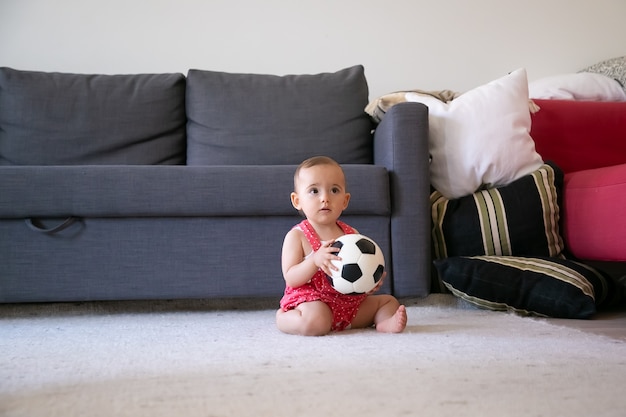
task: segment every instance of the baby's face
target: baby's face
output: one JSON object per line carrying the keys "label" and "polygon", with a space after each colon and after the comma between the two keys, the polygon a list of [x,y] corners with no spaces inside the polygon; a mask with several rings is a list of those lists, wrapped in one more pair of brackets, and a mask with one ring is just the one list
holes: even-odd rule
{"label": "baby's face", "polygon": [[341,168],[333,165],[317,165],[312,167],[301,169],[296,180],[296,190],[292,195],[292,202],[295,208],[303,211],[309,220],[316,221],[323,223],[336,221],[347,206],[350,196],[346,191],[345,177]]}

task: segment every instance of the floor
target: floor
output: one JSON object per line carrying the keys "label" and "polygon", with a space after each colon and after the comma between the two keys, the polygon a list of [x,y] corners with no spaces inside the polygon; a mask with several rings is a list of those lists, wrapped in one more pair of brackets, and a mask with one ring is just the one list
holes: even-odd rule
{"label": "floor", "polygon": [[626,308],[622,308],[609,311],[603,311],[596,314],[592,319],[586,320],[554,319],[545,319],[550,323],[561,326],[575,328],[585,332],[607,336],[619,340],[626,341]]}

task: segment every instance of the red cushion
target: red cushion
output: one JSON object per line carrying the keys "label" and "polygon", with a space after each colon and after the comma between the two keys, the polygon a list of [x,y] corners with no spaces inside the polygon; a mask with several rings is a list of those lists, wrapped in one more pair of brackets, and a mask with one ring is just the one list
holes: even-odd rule
{"label": "red cushion", "polygon": [[606,102],[555,100],[533,100],[541,109],[532,116],[531,135],[535,142],[536,149],[545,161],[554,161],[565,173],[626,163],[626,102]]}
{"label": "red cushion", "polygon": [[587,260],[626,261],[626,164],[575,172],[566,174],[564,179],[563,206],[563,234],[565,245],[576,257]]}

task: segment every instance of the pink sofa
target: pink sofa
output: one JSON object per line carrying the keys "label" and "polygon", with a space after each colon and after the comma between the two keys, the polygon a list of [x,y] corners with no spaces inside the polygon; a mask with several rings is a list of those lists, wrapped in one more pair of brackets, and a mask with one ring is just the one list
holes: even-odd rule
{"label": "pink sofa", "polygon": [[581,260],[621,262],[626,261],[626,102],[605,102],[550,100],[533,100],[541,109],[532,116],[531,135],[536,143],[536,148],[545,161],[552,161],[565,172],[561,219],[562,232],[566,248],[573,255]]}

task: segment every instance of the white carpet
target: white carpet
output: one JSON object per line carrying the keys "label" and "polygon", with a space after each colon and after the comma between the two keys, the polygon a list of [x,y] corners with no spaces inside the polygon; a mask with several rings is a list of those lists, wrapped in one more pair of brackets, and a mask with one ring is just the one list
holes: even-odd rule
{"label": "white carpet", "polygon": [[263,307],[258,310],[227,310],[200,302],[120,303],[98,303],[0,307],[0,416],[289,416],[496,416],[626,416],[626,343],[509,314],[477,310],[446,295],[435,295],[408,304],[409,324],[403,335],[379,334],[372,329],[352,331],[316,338],[283,335],[274,328],[274,310]]}

